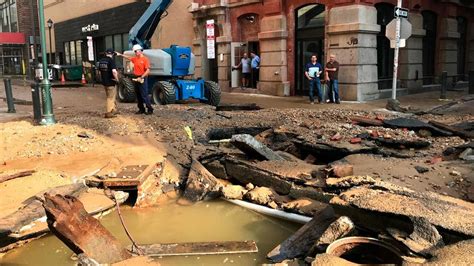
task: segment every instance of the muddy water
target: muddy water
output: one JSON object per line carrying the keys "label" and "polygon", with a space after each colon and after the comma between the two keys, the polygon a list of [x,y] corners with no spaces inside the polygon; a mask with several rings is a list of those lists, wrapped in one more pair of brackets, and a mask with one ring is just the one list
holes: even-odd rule
{"label": "muddy water", "polygon": [[[211,201],[209,202],[201,202],[192,206],[182,206],[173,202],[157,208],[138,210],[127,207],[121,209],[127,226],[138,243],[155,243],[217,241],[244,240],[255,240],[259,249],[259,253],[230,255],[171,257],[155,258],[162,265],[259,265],[266,262],[265,255],[274,247],[298,229],[299,225],[264,216],[224,201]],[[72,252],[54,236],[48,236],[30,243],[9,253],[0,261],[0,265],[75,265],[71,258]],[[102,224],[124,243],[128,245],[129,241],[122,228],[117,213],[112,213],[101,219]]]}

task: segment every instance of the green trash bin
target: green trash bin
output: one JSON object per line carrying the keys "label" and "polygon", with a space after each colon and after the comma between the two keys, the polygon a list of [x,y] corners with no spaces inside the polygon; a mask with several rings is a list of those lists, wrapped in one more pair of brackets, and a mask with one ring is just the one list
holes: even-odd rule
{"label": "green trash bin", "polygon": [[81,80],[83,72],[82,71],[82,66],[78,65],[71,65],[69,66],[64,66],[62,67],[65,75],[65,79],[71,81]]}

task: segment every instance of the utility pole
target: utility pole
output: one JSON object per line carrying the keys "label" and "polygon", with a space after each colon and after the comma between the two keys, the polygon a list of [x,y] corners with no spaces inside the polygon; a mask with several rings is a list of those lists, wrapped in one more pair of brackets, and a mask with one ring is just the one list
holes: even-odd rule
{"label": "utility pole", "polygon": [[[397,76],[398,70],[398,59],[399,55],[400,39],[400,29],[401,21],[400,16],[396,16],[396,29],[395,33],[396,37],[395,42],[396,42],[394,54],[394,66],[393,71],[392,92],[392,99],[396,99]],[[402,6],[402,0],[397,0],[397,8],[401,8]]]}
{"label": "utility pole", "polygon": [[44,7],[44,0],[38,0],[38,8],[39,18],[41,43],[43,74],[43,79],[40,85],[42,94],[43,104],[43,113],[42,118],[40,122],[41,125],[51,125],[56,123],[53,112],[51,92],[51,84],[49,80],[48,67],[46,53],[46,41],[45,30]]}

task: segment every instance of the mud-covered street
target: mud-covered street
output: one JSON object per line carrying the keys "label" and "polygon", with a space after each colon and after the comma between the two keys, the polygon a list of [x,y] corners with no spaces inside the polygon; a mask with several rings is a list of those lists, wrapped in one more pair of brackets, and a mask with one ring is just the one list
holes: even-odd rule
{"label": "mud-covered street", "polygon": [[[31,97],[29,88],[16,84],[13,95],[18,101],[16,114],[6,114],[4,101],[0,106],[0,177],[26,171],[35,172],[0,183],[0,235],[1,251],[8,263],[14,263],[9,254],[24,244],[47,233],[46,221],[40,225],[31,223],[44,215],[32,215],[26,210],[29,203],[55,187],[85,184],[89,188],[66,190],[83,202],[85,209],[96,213],[114,209],[114,203],[103,189],[107,187],[113,191],[124,191],[127,195],[123,202],[127,211],[140,209],[144,211],[172,204],[187,206],[193,202],[219,198],[249,202],[285,213],[292,213],[316,219],[327,212],[325,208],[335,206],[334,218],[349,217],[358,229],[346,235],[361,236],[383,235],[403,247],[402,258],[411,257],[411,262],[471,262],[472,257],[463,257],[463,249],[451,260],[436,260],[435,252],[445,244],[422,242],[431,248],[415,249],[420,242],[406,244],[401,235],[407,232],[391,223],[397,233],[336,208],[348,204],[357,211],[391,220],[392,215],[408,219],[423,219],[443,236],[446,245],[474,237],[473,220],[474,182],[473,144],[474,98],[464,91],[448,92],[449,101],[439,101],[437,92],[399,97],[404,112],[386,110],[386,99],[365,103],[343,102],[339,104],[310,105],[307,98],[263,96],[243,93],[224,94],[221,105],[255,103],[261,110],[237,111],[216,111],[215,107],[193,102],[155,107],[154,115],[135,115],[135,104],[119,103],[117,118],[104,119],[105,94],[101,86],[74,88],[55,88],[53,92],[54,113],[58,123],[50,126],[37,126],[32,121],[32,106],[27,102]],[[320,257],[325,247],[336,239],[300,248],[295,256],[290,256],[294,250],[278,254],[271,250],[297,230],[298,226],[284,224],[289,233],[276,237],[259,250],[260,257],[255,257],[256,264],[295,259],[308,264],[332,258]],[[442,219],[442,210],[450,204],[456,205],[448,213],[453,220],[462,219],[468,224],[456,225]],[[429,121],[455,126],[462,134],[433,126]],[[120,174],[132,166],[145,166],[129,174]],[[18,218],[18,210],[23,210],[22,217],[34,217],[29,221]],[[358,194],[363,195],[379,195],[367,200]],[[152,179],[144,174],[149,167]],[[128,213],[126,219],[133,219],[134,213]],[[222,256],[220,263],[231,263]],[[258,246],[262,239],[246,239],[256,241]],[[432,201],[417,202],[431,197]],[[158,257],[157,262],[168,265]],[[131,188],[134,179],[140,180]],[[384,196],[393,206],[383,201]],[[220,241],[241,239],[214,239]],[[431,203],[441,205],[430,208]],[[191,219],[199,219],[198,213]]]}

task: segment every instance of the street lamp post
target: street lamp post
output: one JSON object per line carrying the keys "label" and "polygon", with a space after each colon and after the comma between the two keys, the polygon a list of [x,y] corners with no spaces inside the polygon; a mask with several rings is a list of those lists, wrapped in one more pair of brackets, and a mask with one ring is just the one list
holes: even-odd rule
{"label": "street lamp post", "polygon": [[40,30],[42,58],[43,74],[43,78],[41,84],[40,83],[41,88],[43,104],[43,111],[42,118],[40,122],[41,125],[51,125],[56,123],[53,112],[51,92],[51,84],[49,80],[48,70],[47,66],[46,49],[45,50],[46,44],[45,28],[44,9],[44,0],[38,0],[38,6],[39,20]]}
{"label": "street lamp post", "polygon": [[53,22],[51,19],[48,19],[47,24],[49,31],[49,46],[50,56],[49,56],[50,58],[49,63],[52,64],[53,64],[52,49],[52,41],[51,30],[53,26],[54,23]]}

